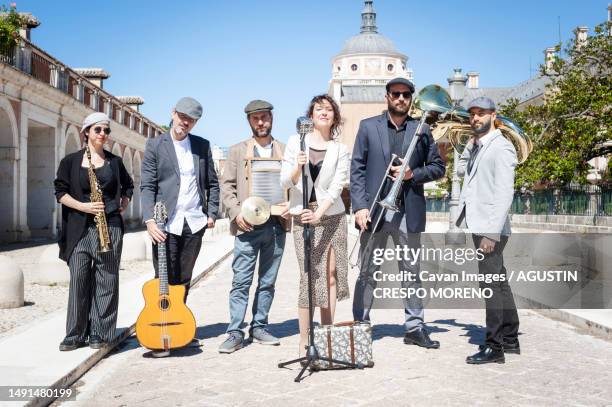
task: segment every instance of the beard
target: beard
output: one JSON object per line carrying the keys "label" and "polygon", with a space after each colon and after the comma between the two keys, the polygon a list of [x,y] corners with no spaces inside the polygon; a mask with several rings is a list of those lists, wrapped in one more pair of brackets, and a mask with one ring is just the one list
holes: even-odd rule
{"label": "beard", "polygon": [[481,125],[481,126],[477,128],[473,128],[474,133],[475,133],[480,136],[481,135],[487,134],[490,130],[492,125],[492,120],[490,119],[485,123]]}
{"label": "beard", "polygon": [[266,129],[267,128],[261,129],[263,130],[258,130],[252,127],[251,126],[252,132],[254,137],[259,138],[263,138],[267,137],[271,135],[271,127]]}
{"label": "beard", "polygon": [[388,112],[393,116],[404,116],[408,114],[410,106],[411,105],[407,103],[402,106],[397,107],[390,103],[388,103]]}

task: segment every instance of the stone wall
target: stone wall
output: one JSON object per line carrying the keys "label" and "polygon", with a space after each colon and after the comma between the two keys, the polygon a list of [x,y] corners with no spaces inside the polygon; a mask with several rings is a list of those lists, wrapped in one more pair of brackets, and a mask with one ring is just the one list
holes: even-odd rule
{"label": "stone wall", "polygon": [[[575,216],[569,215],[521,215],[513,214],[511,217],[511,225],[514,227],[567,232],[582,233],[608,233],[612,232],[612,217]],[[445,212],[427,212],[427,221],[449,221],[449,213]]]}

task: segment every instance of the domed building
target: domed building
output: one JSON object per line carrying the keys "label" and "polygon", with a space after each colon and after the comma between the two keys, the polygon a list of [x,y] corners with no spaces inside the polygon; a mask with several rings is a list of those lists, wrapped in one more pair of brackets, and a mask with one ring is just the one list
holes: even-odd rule
{"label": "domed building", "polygon": [[362,119],[379,114],[386,109],[385,94],[385,84],[391,79],[397,77],[403,77],[413,80],[413,72],[407,65],[408,57],[397,49],[391,40],[379,33],[376,24],[376,14],[373,7],[373,1],[366,1],[361,16],[361,22],[360,33],[347,40],[341,52],[332,59],[332,78],[329,83],[329,94],[339,103],[344,121],[342,136],[342,141],[352,150],[359,124]]}

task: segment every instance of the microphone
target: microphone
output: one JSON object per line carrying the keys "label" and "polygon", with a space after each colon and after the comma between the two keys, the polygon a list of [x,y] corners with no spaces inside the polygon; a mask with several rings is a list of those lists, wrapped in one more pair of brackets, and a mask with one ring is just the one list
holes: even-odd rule
{"label": "microphone", "polygon": [[314,128],[314,124],[312,120],[307,117],[303,116],[298,118],[296,124],[296,128],[298,133],[302,139],[306,136],[305,135],[312,132]]}

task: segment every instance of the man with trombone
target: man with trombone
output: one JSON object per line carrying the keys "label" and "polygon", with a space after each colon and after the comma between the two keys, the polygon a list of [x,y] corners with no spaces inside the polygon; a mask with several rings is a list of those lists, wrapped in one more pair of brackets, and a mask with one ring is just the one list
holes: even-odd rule
{"label": "man with trombone", "polygon": [[[350,194],[357,227],[361,230],[360,239],[360,273],[356,283],[353,306],[353,316],[356,321],[369,321],[369,313],[372,306],[374,289],[377,283],[373,275],[376,267],[371,261],[373,249],[385,247],[388,237],[392,237],[394,244],[414,248],[420,247],[420,233],[425,230],[426,216],[426,207],[423,184],[441,178],[445,172],[445,164],[440,156],[428,125],[424,123],[427,112],[423,113],[423,119],[417,122],[409,113],[415,88],[412,82],[404,78],[395,78],[387,83],[385,99],[389,110],[382,114],[361,121],[353,150],[350,180]],[[439,348],[439,342],[431,340],[424,323],[423,301],[413,296],[404,301],[405,320],[404,324],[405,332],[404,343],[412,344],[431,349]],[[402,258],[398,263],[401,272],[407,272],[416,277],[401,283],[404,289],[418,289],[421,285],[419,276],[419,260]]]}

